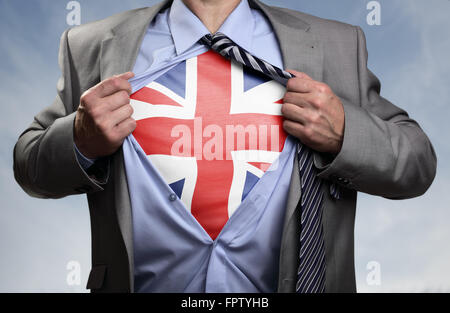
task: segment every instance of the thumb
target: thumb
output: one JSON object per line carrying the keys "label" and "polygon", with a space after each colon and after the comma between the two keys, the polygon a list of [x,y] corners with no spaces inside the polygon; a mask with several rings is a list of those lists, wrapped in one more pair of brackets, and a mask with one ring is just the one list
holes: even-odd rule
{"label": "thumb", "polygon": [[131,71],[127,72],[117,75],[118,78],[122,78],[123,79],[128,80],[135,76],[136,75],[132,72]]}

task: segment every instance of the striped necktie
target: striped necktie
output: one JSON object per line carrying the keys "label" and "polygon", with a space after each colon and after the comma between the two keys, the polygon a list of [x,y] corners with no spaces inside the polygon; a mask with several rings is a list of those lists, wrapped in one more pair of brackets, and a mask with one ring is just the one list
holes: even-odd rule
{"label": "striped necktie", "polygon": [[[299,263],[296,288],[296,293],[317,293],[324,292],[325,286],[325,257],[322,221],[322,208],[323,200],[322,181],[316,174],[316,170],[313,160],[313,154],[311,150],[299,142],[297,146],[298,162],[301,184],[301,197],[300,201],[301,217],[300,226],[301,230],[300,239],[300,250]],[[254,56],[239,46],[222,33],[218,32],[213,35],[209,34],[203,37],[200,42],[226,58],[233,60],[247,67],[262,73],[286,86],[288,80],[294,76],[288,72],[276,67],[265,61],[259,58]]]}

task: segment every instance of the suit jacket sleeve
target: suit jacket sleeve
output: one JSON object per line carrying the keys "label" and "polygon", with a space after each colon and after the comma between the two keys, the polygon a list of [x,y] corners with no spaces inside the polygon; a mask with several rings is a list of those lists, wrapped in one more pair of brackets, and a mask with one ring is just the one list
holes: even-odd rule
{"label": "suit jacket sleeve", "polygon": [[76,75],[70,51],[68,36],[69,30],[66,30],[62,36],[60,45],[59,62],[62,74],[57,84],[57,95],[53,104],[38,113],[31,124],[20,136],[14,148],[14,172],[16,180],[29,195],[41,198],[60,198],[68,195],[99,191],[103,190],[102,185],[106,184],[109,176],[109,158],[100,159],[91,167],[85,171],[78,162],[74,148],[73,129],[77,105],[79,101],[73,86]]}
{"label": "suit jacket sleeve", "polygon": [[435,176],[437,162],[435,152],[429,140],[416,121],[412,120],[407,113],[380,96],[380,82],[367,67],[367,60],[368,56],[365,37],[361,28],[355,27],[358,56],[357,65],[360,96],[360,103],[352,103],[342,98],[345,114],[345,126],[343,146],[341,152],[329,163],[325,158],[318,156],[315,161],[320,171],[319,176],[336,182],[345,187],[371,194],[393,199],[401,199],[415,197],[423,194],[431,184]]}

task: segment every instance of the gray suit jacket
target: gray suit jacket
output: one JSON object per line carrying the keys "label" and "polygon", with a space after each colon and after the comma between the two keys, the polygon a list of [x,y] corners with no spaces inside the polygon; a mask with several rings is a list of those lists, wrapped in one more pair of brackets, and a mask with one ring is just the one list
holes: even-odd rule
{"label": "gray suit jacket", "polygon": [[[360,28],[286,9],[268,6],[256,0],[250,0],[251,6],[262,10],[272,24],[280,44],[285,67],[305,72],[316,80],[326,82],[342,100],[345,112],[345,131],[342,151],[334,158],[316,152],[314,160],[322,178],[326,181],[323,222],[326,252],[326,292],[356,292],[354,264],[354,223],[357,191],[397,199],[419,196],[427,190],[435,176],[436,158],[432,145],[417,123],[408,117],[407,113],[380,96],[380,82],[367,68],[367,54],[364,34]],[[62,35],[59,60],[62,73],[57,85],[57,97],[53,104],[36,115],[33,122],[20,136],[14,150],[14,170],[16,180],[29,195],[41,198],[61,198],[69,195],[86,193],[90,210],[92,237],[92,268],[87,288],[99,292],[133,292],[133,248],[131,207],[121,148],[112,156],[100,160],[86,172],[79,165],[74,151],[73,130],[74,118],[82,93],[99,82],[113,75],[132,70],[145,32],[149,23],[160,10],[171,4],[169,0],[155,6],[122,13],[103,20],[70,29]],[[294,292],[299,248],[299,211],[297,206],[300,196],[298,171],[294,167],[285,217],[281,249],[279,259],[279,292]],[[342,187],[342,196],[340,200],[333,199],[327,191],[331,182]]]}

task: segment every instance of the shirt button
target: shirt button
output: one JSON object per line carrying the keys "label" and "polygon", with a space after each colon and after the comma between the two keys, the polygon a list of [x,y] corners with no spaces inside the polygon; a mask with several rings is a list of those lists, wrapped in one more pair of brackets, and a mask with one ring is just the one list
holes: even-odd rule
{"label": "shirt button", "polygon": [[178,198],[177,197],[175,194],[170,194],[169,196],[169,200],[173,202],[174,201]]}

